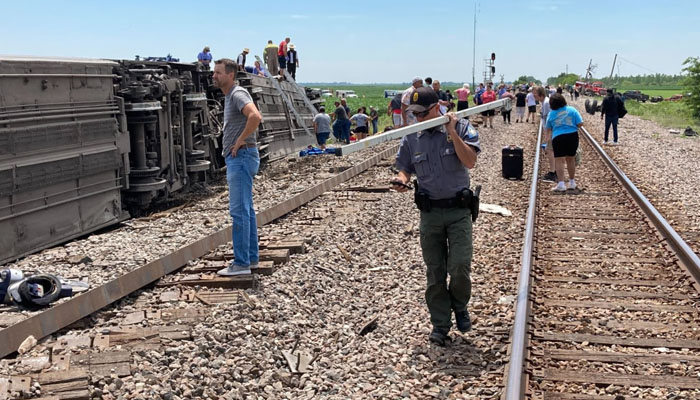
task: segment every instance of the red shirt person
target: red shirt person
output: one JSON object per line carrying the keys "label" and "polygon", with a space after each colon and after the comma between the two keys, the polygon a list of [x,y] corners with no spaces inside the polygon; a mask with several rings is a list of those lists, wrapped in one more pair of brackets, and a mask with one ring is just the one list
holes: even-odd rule
{"label": "red shirt person", "polygon": [[291,40],[288,36],[279,44],[278,51],[278,59],[280,70],[280,75],[284,76],[284,71],[286,68],[287,49],[287,45],[290,41]]}
{"label": "red shirt person", "polygon": [[[494,101],[497,99],[497,94],[492,88],[492,84],[488,82],[486,91],[481,95],[482,103],[484,105]],[[486,117],[484,120],[484,128],[488,125],[493,129],[493,117],[495,114],[495,110],[492,109],[482,112],[482,116]]]}

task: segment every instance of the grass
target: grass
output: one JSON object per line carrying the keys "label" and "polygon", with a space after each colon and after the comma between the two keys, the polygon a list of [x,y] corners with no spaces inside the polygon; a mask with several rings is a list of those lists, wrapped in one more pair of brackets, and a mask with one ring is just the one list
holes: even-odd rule
{"label": "grass", "polygon": [[700,121],[696,118],[694,118],[690,109],[685,102],[674,102],[646,103],[642,103],[635,101],[627,101],[625,104],[627,109],[630,114],[638,116],[644,119],[653,121],[666,128],[678,129],[682,130],[688,126],[690,126],[697,131],[700,129]]}

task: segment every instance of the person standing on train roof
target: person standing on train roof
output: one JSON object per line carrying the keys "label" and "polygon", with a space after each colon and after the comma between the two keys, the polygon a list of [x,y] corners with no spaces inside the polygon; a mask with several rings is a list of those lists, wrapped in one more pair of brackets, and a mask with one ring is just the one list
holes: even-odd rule
{"label": "person standing on train roof", "polygon": [[[413,173],[417,176],[414,198],[420,213],[420,243],[424,261],[427,267],[427,284],[425,296],[433,329],[429,336],[430,341],[442,346],[450,340],[449,334],[452,324],[453,311],[458,331],[466,332],[471,329],[471,321],[467,308],[471,293],[471,283],[470,274],[473,249],[472,238],[472,221],[478,211],[478,198],[469,190],[470,182],[469,169],[474,168],[481,149],[478,133],[468,120],[457,118],[454,113],[447,113],[449,122],[444,125],[409,134],[403,138],[395,161],[400,173],[392,180],[392,189],[404,193]],[[416,116],[418,123],[441,117],[439,109],[439,99],[434,89],[418,87],[411,96],[408,110]],[[450,279],[448,286],[447,279],[449,273]]]}
{"label": "person standing on train roof", "polygon": [[287,53],[288,49],[287,46],[291,40],[288,36],[278,45],[278,61],[280,70],[280,74],[283,80],[285,75],[284,72],[287,67]]}
{"label": "person standing on train roof", "polygon": [[218,271],[219,276],[247,275],[251,274],[251,270],[258,267],[259,253],[256,216],[253,201],[253,180],[258,171],[260,160],[257,144],[256,131],[262,119],[261,115],[248,91],[243,87],[236,85],[237,64],[229,59],[216,60],[213,77],[214,85],[223,91],[226,97],[224,105],[224,120],[222,154],[225,158],[227,169],[227,178],[229,190],[229,208],[233,223],[232,236],[234,259],[228,267]]}
{"label": "person standing on train roof", "polygon": [[249,54],[249,49],[244,47],[243,51],[239,55],[237,59],[237,63],[238,65],[239,71],[245,71],[246,59],[247,54]]}

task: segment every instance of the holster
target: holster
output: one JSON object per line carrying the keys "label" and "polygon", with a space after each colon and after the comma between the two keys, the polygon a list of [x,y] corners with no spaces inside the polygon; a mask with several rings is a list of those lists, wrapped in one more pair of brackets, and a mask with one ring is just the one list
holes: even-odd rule
{"label": "holster", "polygon": [[421,211],[429,212],[431,210],[431,206],[430,199],[427,193],[420,190],[417,180],[414,180],[414,201],[418,209]]}
{"label": "holster", "polygon": [[479,213],[479,202],[480,202],[479,198],[481,189],[481,185],[477,185],[475,189],[472,194],[470,204],[472,220],[474,222],[476,221]]}

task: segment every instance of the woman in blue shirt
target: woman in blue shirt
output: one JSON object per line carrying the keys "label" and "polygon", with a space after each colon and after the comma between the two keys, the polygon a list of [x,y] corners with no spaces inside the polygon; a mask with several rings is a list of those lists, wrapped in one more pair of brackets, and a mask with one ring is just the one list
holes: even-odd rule
{"label": "woman in blue shirt", "polygon": [[[568,189],[576,189],[575,176],[575,157],[579,142],[578,129],[583,123],[582,117],[576,109],[567,105],[565,98],[562,94],[557,93],[550,96],[549,102],[551,110],[548,116],[545,126],[547,133],[551,133],[553,151],[555,159],[555,166],[558,179],[558,183],[552,190],[556,192],[564,192]],[[564,170],[565,164],[570,179],[567,185],[565,185],[564,176]]]}

